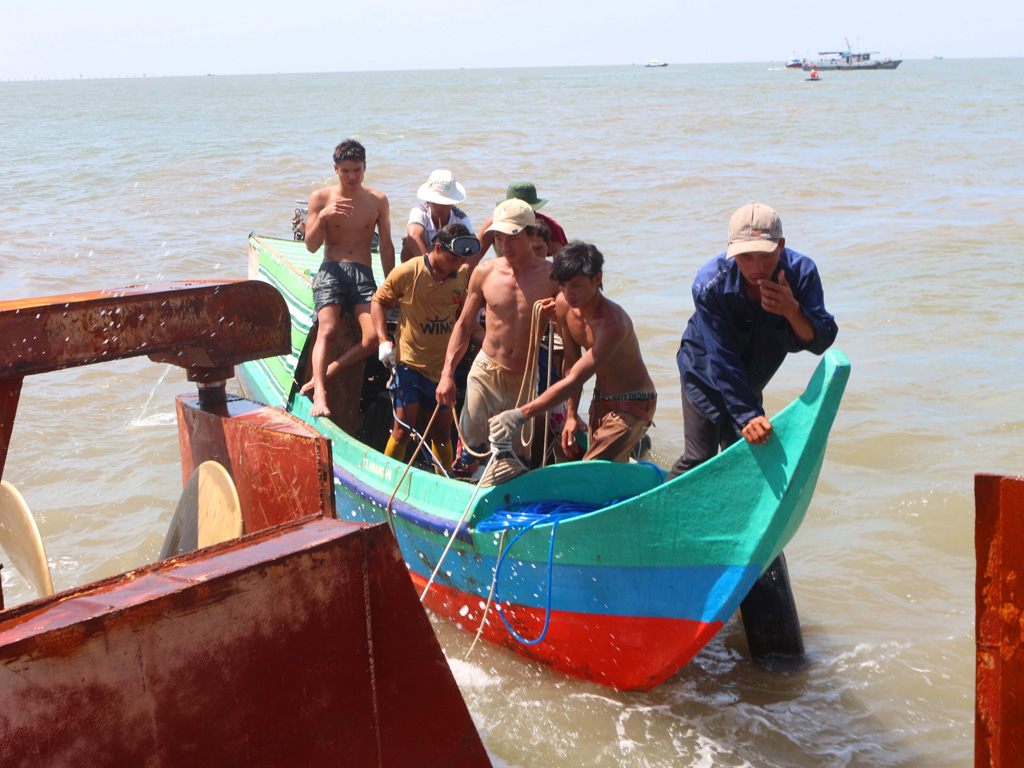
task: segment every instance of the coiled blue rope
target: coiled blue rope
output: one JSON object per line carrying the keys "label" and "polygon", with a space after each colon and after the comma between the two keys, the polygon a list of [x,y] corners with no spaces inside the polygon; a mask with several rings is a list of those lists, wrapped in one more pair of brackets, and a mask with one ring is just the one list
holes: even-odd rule
{"label": "coiled blue rope", "polygon": [[477,530],[486,533],[522,528],[500,553],[495,567],[494,584],[494,598],[503,606],[498,595],[498,578],[503,561],[520,537],[532,528],[551,523],[547,568],[547,589],[544,626],[539,636],[533,640],[528,640],[519,635],[505,617],[503,607],[498,614],[511,636],[524,645],[535,645],[543,641],[550,626],[554,541],[559,522],[580,516],[617,502],[613,501],[606,504],[592,504],[554,500],[544,500],[525,505],[510,505],[499,508],[488,518],[476,525]]}

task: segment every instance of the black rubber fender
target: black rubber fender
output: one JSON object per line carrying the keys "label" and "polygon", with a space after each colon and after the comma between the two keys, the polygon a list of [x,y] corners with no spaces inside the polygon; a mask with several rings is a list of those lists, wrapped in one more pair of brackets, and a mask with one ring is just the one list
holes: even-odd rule
{"label": "black rubber fender", "polygon": [[757,581],[741,604],[740,610],[751,657],[757,662],[769,665],[797,666],[803,663],[805,656],[805,648],[794,596],[791,586],[784,552],[780,553]]}

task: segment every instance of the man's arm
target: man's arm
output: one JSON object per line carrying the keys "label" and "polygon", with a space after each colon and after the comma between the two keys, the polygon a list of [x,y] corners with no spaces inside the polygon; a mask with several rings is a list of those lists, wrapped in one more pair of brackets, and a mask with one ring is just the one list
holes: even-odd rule
{"label": "man's arm", "polygon": [[456,405],[456,391],[454,379],[454,371],[459,362],[466,353],[472,334],[479,326],[477,319],[480,309],[484,306],[483,285],[486,270],[474,270],[470,278],[466,297],[455,325],[447,347],[444,366],[435,396],[438,403],[446,405],[454,409]]}
{"label": "man's arm", "polygon": [[394,302],[389,304],[385,301],[380,299],[375,295],[371,303],[370,311],[372,323],[377,335],[379,346],[389,342],[387,335],[387,310],[394,306]]}
{"label": "man's arm", "polygon": [[403,260],[408,260],[422,256],[431,249],[426,240],[426,230],[422,225],[415,223],[408,223],[406,231],[406,244],[403,250]]}
{"label": "man's arm", "polygon": [[487,218],[478,233],[478,240],[480,241],[481,249],[479,253],[467,259],[466,262],[469,266],[471,270],[475,270],[476,267],[484,257],[493,244],[495,237],[495,233],[487,231],[493,222],[493,215]]}
{"label": "man's arm", "polygon": [[[595,326],[591,326],[594,333],[594,345],[575,360],[562,379],[554,384],[539,396],[522,407],[523,415],[528,419],[545,412],[570,397],[578,401],[582,391],[583,384],[611,361],[626,335],[626,326],[615,318],[608,318]],[[563,335],[563,356],[568,345]],[[576,346],[577,354],[580,348]]]}
{"label": "man's arm", "polygon": [[379,237],[379,253],[382,269],[386,278],[395,267],[395,251],[391,235],[390,208],[387,197],[381,193],[379,203],[379,213],[377,223],[377,229]]}
{"label": "man's arm", "polygon": [[315,253],[323,245],[325,234],[325,225],[322,214],[324,205],[327,199],[322,190],[317,190],[311,194],[308,203],[308,212],[305,230],[305,243],[307,250],[311,253]]}
{"label": "man's arm", "polygon": [[[787,315],[787,319],[793,332],[793,342],[788,350],[794,352],[805,350],[820,355],[832,345],[838,333],[838,328],[834,318],[824,306],[824,293],[816,266],[811,259],[785,249],[789,260],[778,276],[779,284],[773,289],[781,293],[784,299],[787,290],[799,305],[801,317],[796,317],[796,323],[802,323],[802,328],[794,323],[794,319]],[[790,276],[786,276],[786,270]]]}
{"label": "man's arm", "polygon": [[806,347],[814,340],[815,334],[814,326],[803,310],[801,304],[794,296],[793,292],[786,279],[784,270],[780,267],[777,275],[778,283],[767,280],[759,280],[762,302],[762,308],[767,312],[783,316],[787,321],[801,347]]}
{"label": "man's arm", "polygon": [[[579,402],[582,396],[582,384],[574,391],[570,392],[566,400],[566,419],[562,432],[562,442],[563,452],[570,458],[578,458],[580,450],[575,441],[575,434],[580,428],[581,423],[578,412]],[[560,295],[557,300],[559,333],[563,341],[563,359],[561,373],[563,377],[570,371],[582,355],[582,349],[572,336],[567,323],[568,305]]]}
{"label": "man's arm", "polygon": [[694,318],[703,340],[710,370],[711,380],[724,399],[729,415],[741,428],[756,416],[765,416],[757,394],[749,384],[741,356],[741,346],[735,335],[735,324],[720,295],[713,289],[695,285],[693,290]]}

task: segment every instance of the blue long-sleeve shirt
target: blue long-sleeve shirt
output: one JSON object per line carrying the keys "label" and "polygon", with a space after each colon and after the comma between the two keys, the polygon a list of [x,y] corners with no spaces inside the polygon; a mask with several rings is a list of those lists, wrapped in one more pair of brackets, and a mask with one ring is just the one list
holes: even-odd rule
{"label": "blue long-sleeve shirt", "polygon": [[683,335],[677,358],[683,388],[694,403],[715,422],[726,413],[740,429],[756,416],[763,416],[762,391],[789,353],[805,349],[820,355],[831,346],[838,332],[834,317],[825,310],[822,285],[813,260],[785,247],[774,273],[781,267],[794,296],[813,326],[815,335],[809,344],[802,346],[785,317],[767,311],[748,298],[738,264],[723,254],[710,261],[699,271],[692,288],[695,310]]}

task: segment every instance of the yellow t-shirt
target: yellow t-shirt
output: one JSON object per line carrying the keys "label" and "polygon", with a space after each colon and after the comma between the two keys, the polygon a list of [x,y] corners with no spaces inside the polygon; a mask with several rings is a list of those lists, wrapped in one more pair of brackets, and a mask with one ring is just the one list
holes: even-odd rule
{"label": "yellow t-shirt", "polygon": [[438,282],[429,271],[425,256],[397,265],[375,294],[373,299],[389,306],[397,299],[399,310],[398,329],[396,335],[396,362],[417,370],[432,381],[438,382],[443,368],[447,345],[460,309],[466,296],[469,279],[468,266],[462,265],[454,275]]}

